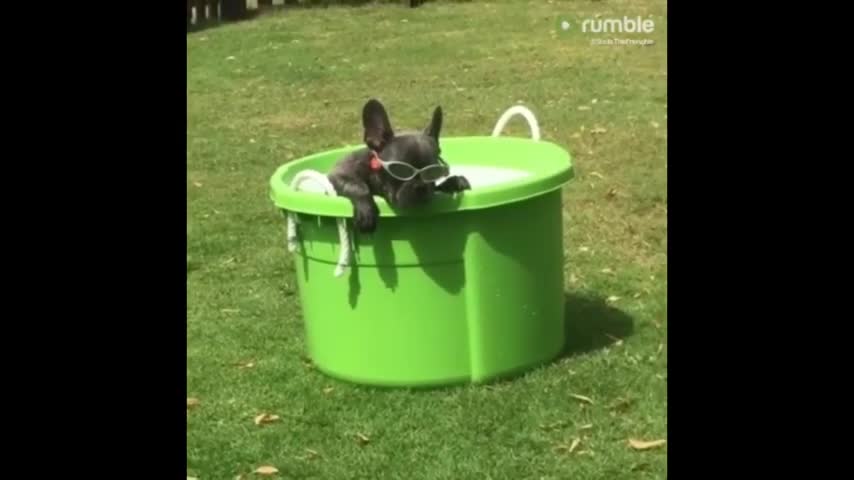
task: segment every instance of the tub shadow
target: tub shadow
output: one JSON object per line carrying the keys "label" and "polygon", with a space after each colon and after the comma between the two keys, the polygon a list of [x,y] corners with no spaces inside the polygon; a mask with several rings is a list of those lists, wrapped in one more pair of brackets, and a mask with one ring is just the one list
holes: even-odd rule
{"label": "tub shadow", "polygon": [[430,252],[434,251],[435,247],[420,237],[414,237],[411,242],[415,255],[421,264],[419,268],[437,285],[450,294],[456,295],[461,292],[466,282],[464,256],[464,252],[469,233],[463,229],[459,229],[452,234],[442,239],[442,248],[450,258],[460,259],[456,261],[435,263],[429,258]]}
{"label": "tub shadow", "polygon": [[460,231],[459,233],[442,239],[443,244],[442,249],[446,252],[451,252],[450,257],[459,258],[459,262],[451,262],[433,263],[430,255],[437,247],[431,243],[436,240],[431,238],[425,239],[417,235],[411,236],[408,241],[420,263],[416,266],[399,266],[392,244],[392,239],[385,235],[379,235],[374,239],[372,247],[378,264],[377,271],[386,288],[394,292],[399,284],[399,268],[416,268],[420,269],[444,290],[452,294],[460,293],[465,284],[465,268],[462,260],[467,236],[466,232]]}
{"label": "tub shadow", "polygon": [[558,358],[563,358],[605,348],[619,340],[629,337],[634,333],[634,319],[624,312],[608,304],[603,298],[567,293],[565,297],[565,337],[564,348]]}
{"label": "tub shadow", "polygon": [[373,245],[375,258],[380,266],[377,267],[378,274],[388,289],[394,292],[398,284],[398,274],[395,259],[395,254],[392,246],[391,239],[384,235],[378,235],[375,240]]}
{"label": "tub shadow", "polygon": [[[469,233],[464,223],[460,223],[460,228],[452,229],[453,234],[440,237],[434,234],[425,234],[421,231],[415,232],[412,225],[407,225],[399,230],[386,231],[384,225],[388,218],[380,218],[376,233],[365,235],[354,232],[354,240],[357,245],[362,244],[364,248],[372,248],[377,265],[375,269],[386,287],[394,293],[399,285],[399,268],[420,268],[438,285],[451,294],[458,294],[465,286],[465,270],[463,260],[463,254]],[[408,265],[400,266],[392,244],[393,240],[400,240],[410,244],[418,261],[418,265]],[[458,206],[462,199],[459,195],[442,194],[434,200],[442,208],[452,209]],[[428,213],[419,208],[405,209],[389,206],[398,216],[417,218]],[[350,289],[350,306],[355,308],[360,291],[358,278],[351,278]],[[437,250],[441,251],[442,261],[436,262],[435,257]],[[352,276],[357,276],[356,265],[359,261],[354,261]],[[419,222],[414,225],[426,225],[430,221],[426,216],[423,224]],[[371,241],[361,242],[362,238]]]}
{"label": "tub shadow", "polygon": [[[512,382],[542,368],[547,368],[565,358],[606,348],[617,341],[630,337],[634,332],[634,320],[631,316],[607,303],[603,298],[577,294],[565,293],[565,307],[564,320],[565,326],[564,347],[558,354],[537,364],[520,367],[479,383],[475,386],[487,388],[495,388]],[[387,386],[355,384],[344,379],[340,381],[360,390],[377,392],[390,391],[439,391],[463,388],[473,385],[466,378],[440,385]]]}
{"label": "tub shadow", "polygon": [[634,333],[634,319],[624,312],[608,304],[603,298],[577,294],[564,293],[564,345],[558,354],[537,364],[524,366],[504,373],[483,382],[479,385],[486,387],[494,387],[509,383],[536,371],[558,363],[565,358],[605,348],[620,340],[627,338]]}
{"label": "tub shadow", "polygon": [[359,266],[355,262],[350,265],[348,274],[349,276],[349,303],[352,309],[356,309],[358,302],[358,298],[361,291],[361,285],[359,279]]}
{"label": "tub shadow", "polygon": [[543,368],[547,368],[558,363],[565,358],[605,348],[620,340],[627,338],[634,333],[634,319],[624,312],[608,304],[603,298],[577,294],[564,293],[565,308],[563,321],[565,326],[564,346],[558,354],[537,364],[524,366],[509,371],[482,382],[480,386],[493,388],[509,383]]}
{"label": "tub shadow", "polygon": [[[471,232],[468,223],[461,219],[459,215],[445,215],[445,222],[456,222],[455,227],[447,230],[448,234],[440,237],[436,235],[412,235],[408,240],[418,261],[420,269],[445,291],[455,295],[461,292],[466,282],[465,272],[464,253],[467,241]],[[453,210],[457,208],[462,200],[462,195],[444,194],[438,194],[434,202],[441,203],[443,209]],[[441,260],[437,261],[435,251],[441,251]],[[405,214],[406,210],[396,210]]]}

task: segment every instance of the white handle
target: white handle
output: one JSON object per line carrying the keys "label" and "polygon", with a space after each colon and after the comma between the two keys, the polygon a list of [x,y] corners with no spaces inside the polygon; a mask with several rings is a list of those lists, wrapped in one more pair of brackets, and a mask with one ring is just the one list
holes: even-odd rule
{"label": "white handle", "polygon": [[516,105],[505,111],[499,119],[494,128],[491,136],[499,136],[501,132],[511,118],[515,115],[521,115],[526,119],[530,129],[532,139],[536,141],[540,141],[540,131],[538,123],[533,113],[525,107],[520,105]]}
{"label": "white handle", "polygon": [[[351,263],[351,258],[352,252],[345,219],[339,218],[337,221],[338,225],[340,250],[338,262],[334,273],[335,277],[340,277],[344,271]],[[322,193],[331,196],[337,196],[337,193],[331,183],[326,176],[319,172],[311,170],[305,170],[298,173],[291,182],[291,187],[299,191],[305,181],[313,181],[319,184]],[[296,215],[288,211],[287,232],[288,249],[291,253],[298,249],[298,245],[296,229],[297,222]]]}

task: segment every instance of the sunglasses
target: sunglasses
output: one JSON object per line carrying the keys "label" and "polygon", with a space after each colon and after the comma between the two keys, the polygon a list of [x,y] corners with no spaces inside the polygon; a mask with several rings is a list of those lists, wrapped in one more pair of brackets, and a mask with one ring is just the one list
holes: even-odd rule
{"label": "sunglasses", "polygon": [[371,169],[376,171],[383,167],[392,177],[401,181],[408,181],[413,179],[418,175],[424,182],[432,182],[448,175],[449,171],[449,167],[441,157],[438,157],[440,163],[427,166],[421,169],[417,169],[410,164],[396,161],[383,161],[374,151],[370,163]]}

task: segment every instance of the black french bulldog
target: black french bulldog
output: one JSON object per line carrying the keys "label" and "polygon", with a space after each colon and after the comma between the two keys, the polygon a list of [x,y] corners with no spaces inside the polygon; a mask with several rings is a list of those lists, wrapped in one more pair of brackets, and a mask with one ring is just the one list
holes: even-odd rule
{"label": "black french bulldog", "polygon": [[425,130],[395,134],[384,106],[377,100],[371,99],[364,105],[362,115],[366,148],[350,153],[337,164],[328,177],[338,195],[349,198],[354,208],[354,224],[361,233],[373,233],[376,229],[379,213],[373,196],[378,195],[395,208],[399,207],[406,208],[429,202],[434,192],[455,193],[472,188],[463,176],[449,176],[439,186],[434,183],[449,174],[449,167],[440,157],[439,136],[442,124],[442,110],[440,106],[434,110],[431,123]]}

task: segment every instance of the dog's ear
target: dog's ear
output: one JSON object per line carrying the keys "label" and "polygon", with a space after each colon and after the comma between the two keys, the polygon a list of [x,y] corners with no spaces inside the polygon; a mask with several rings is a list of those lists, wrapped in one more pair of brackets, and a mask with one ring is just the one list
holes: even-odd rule
{"label": "dog's ear", "polygon": [[424,131],[425,134],[433,138],[438,144],[438,139],[440,134],[443,118],[443,114],[441,106],[437,106],[433,113],[432,119],[430,124]]}
{"label": "dog's ear", "polygon": [[375,99],[371,99],[365,105],[363,109],[364,142],[370,148],[374,150],[380,150],[393,138],[394,134],[388,115],[383,105]]}

